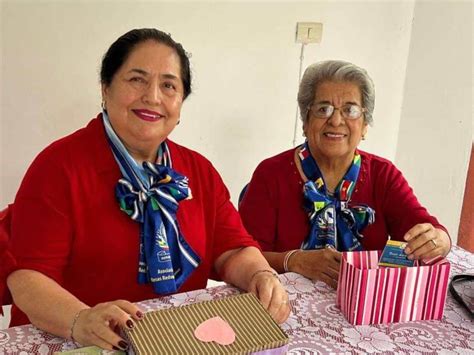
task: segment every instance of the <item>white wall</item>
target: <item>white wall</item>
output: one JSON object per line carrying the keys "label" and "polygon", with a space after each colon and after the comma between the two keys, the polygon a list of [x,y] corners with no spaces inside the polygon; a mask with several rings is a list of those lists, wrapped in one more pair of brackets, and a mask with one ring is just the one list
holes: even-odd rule
{"label": "white wall", "polygon": [[413,7],[413,2],[282,2],[245,3],[217,2],[190,3],[69,1],[4,1],[2,17],[2,83],[1,125],[2,133],[0,206],[12,201],[24,173],[35,155],[52,141],[85,125],[99,110],[100,98],[98,71],[101,57],[113,40],[131,28],[153,26],[169,32],[192,53],[192,64],[195,77],[194,92],[184,104],[181,123],[172,135],[176,141],[202,152],[216,165],[230,189],[235,201],[241,188],[249,179],[258,161],[291,147],[295,112],[300,46],[294,43],[296,21],[315,21],[324,23],[322,44],[306,47],[304,67],[317,60],[339,58],[355,62],[368,70],[376,83],[377,97],[375,124],[363,148],[393,159],[395,155],[405,69],[408,53]]}
{"label": "white wall", "polygon": [[12,201],[27,167],[39,151],[52,141],[83,126],[99,111],[100,95],[98,73],[101,56],[115,38],[133,27],[155,26],[169,32],[191,52],[194,77],[194,92],[184,105],[181,123],[172,135],[176,141],[199,151],[213,161],[231,190],[234,200],[260,160],[291,147],[295,110],[300,46],[293,42],[296,21],[315,21],[324,23],[322,44],[306,46],[304,66],[315,61],[333,58],[346,59],[365,67],[373,77],[376,87],[375,127],[371,128],[362,148],[395,160],[414,188],[421,201],[448,226],[452,236],[456,237],[472,133],[472,3],[468,1],[423,1],[415,3],[411,1],[355,2],[188,2],[30,1],[2,1],[1,6],[1,30],[0,207]]}
{"label": "white wall", "polygon": [[10,322],[10,320],[11,306],[5,306],[4,309],[4,316],[0,316],[0,329],[7,329]]}
{"label": "white wall", "polygon": [[396,159],[397,164],[412,185],[422,203],[447,226],[453,239],[457,240],[458,229],[473,134],[473,28],[473,7],[472,2],[423,2],[416,2],[407,68],[405,88]]}

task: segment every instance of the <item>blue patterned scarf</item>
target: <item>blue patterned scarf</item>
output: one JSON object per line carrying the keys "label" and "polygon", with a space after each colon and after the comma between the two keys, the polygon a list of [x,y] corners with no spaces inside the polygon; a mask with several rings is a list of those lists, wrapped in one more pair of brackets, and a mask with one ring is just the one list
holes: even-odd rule
{"label": "blue patterned scarf", "polygon": [[357,152],[350,167],[338,185],[333,195],[329,195],[321,172],[315,160],[312,156],[307,142],[305,142],[298,153],[303,171],[308,179],[304,186],[305,207],[309,213],[311,228],[308,236],[301,246],[302,249],[318,249],[328,247],[332,247],[340,251],[364,250],[360,242],[363,237],[360,233],[366,226],[373,223],[375,219],[375,211],[367,205],[353,205],[349,207],[349,202],[357,181],[361,164],[361,156]]}
{"label": "blue patterned scarf", "polygon": [[172,162],[169,150],[165,140],[160,146],[157,155],[157,164],[145,161],[141,167],[129,153],[112,128],[105,110],[102,115],[106,133],[113,153],[122,173],[123,178],[118,181],[115,193],[121,209],[135,221],[140,223],[140,250],[138,272],[138,283],[143,284],[151,282],[156,293],[163,294],[176,292],[200,263],[200,258],[190,247],[181,233],[176,218],[176,214],[180,201],[191,197],[191,192],[188,186],[188,178],[179,174],[172,169]]}

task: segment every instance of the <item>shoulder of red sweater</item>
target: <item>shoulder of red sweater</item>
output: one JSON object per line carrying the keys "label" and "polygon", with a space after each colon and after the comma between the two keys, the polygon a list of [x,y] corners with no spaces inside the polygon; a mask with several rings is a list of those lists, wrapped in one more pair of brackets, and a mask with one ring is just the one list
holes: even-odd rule
{"label": "shoulder of red sweater", "polygon": [[360,154],[362,159],[362,163],[364,164],[364,161],[368,166],[375,167],[386,168],[391,167],[395,167],[395,165],[390,160],[374,154],[357,149],[358,153]]}
{"label": "shoulder of red sweater", "polygon": [[173,168],[177,169],[181,173],[189,176],[196,174],[205,174],[203,175],[208,176],[219,177],[220,179],[220,174],[210,160],[198,152],[189,148],[188,148],[176,143],[168,138],[166,141],[170,150],[173,161]]}
{"label": "shoulder of red sweater", "polygon": [[71,154],[79,156],[84,155],[90,157],[90,152],[97,152],[96,147],[102,140],[102,145],[107,144],[99,137],[101,136],[105,138],[105,132],[103,132],[103,125],[100,119],[94,118],[85,126],[51,143],[47,146],[39,153],[38,157],[52,158],[55,157],[71,156]]}
{"label": "shoulder of red sweater", "polygon": [[213,164],[207,158],[200,153],[192,149],[183,146],[173,141],[168,138],[166,141],[171,151],[175,154],[177,153],[180,157],[180,158],[185,160],[189,160],[189,159],[207,164]]}
{"label": "shoulder of red sweater", "polygon": [[276,155],[265,159],[261,162],[259,164],[259,168],[269,168],[278,167],[280,168],[285,165],[294,161],[294,152],[296,148],[292,148],[288,150],[280,153]]}

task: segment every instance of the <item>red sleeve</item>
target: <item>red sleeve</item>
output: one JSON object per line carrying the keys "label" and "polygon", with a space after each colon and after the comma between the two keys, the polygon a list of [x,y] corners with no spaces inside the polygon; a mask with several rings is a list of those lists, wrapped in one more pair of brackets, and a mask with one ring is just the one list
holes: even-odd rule
{"label": "red sleeve", "polygon": [[212,265],[214,265],[215,261],[222,253],[226,251],[243,247],[252,246],[259,248],[258,243],[248,234],[243,225],[240,217],[230,200],[230,195],[221,178],[217,172],[213,168],[213,180],[215,188],[216,209],[215,214],[214,237],[213,250],[212,254],[213,256]]}
{"label": "red sleeve", "polygon": [[389,234],[394,239],[403,241],[403,237],[408,230],[417,224],[424,223],[430,223],[436,228],[442,229],[448,233],[445,227],[441,225],[437,219],[429,214],[425,207],[420,204],[412,189],[400,171],[392,164],[387,168],[386,185],[381,192],[384,196],[383,201],[383,207]]}
{"label": "red sleeve", "polygon": [[62,284],[63,271],[66,266],[70,250],[72,231],[72,225],[70,209],[70,192],[68,186],[68,180],[64,165],[57,161],[57,154],[52,153],[56,151],[50,147],[41,153],[31,165],[23,180],[15,200],[12,221],[12,235],[11,239],[12,251],[18,261],[17,269],[31,269],[42,273]]}
{"label": "red sleeve", "polygon": [[271,174],[271,169],[263,161],[256,169],[248,186],[242,201],[239,206],[239,212],[245,227],[250,234],[256,239],[264,251],[270,251],[274,250],[275,241],[277,236],[277,227],[278,211],[275,194],[277,189],[274,183],[275,180],[270,178]]}

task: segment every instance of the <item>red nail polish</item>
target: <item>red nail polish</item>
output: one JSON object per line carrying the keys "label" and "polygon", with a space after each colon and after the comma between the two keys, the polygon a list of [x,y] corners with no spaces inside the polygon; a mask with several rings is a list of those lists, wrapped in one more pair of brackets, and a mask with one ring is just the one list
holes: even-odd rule
{"label": "red nail polish", "polygon": [[131,329],[135,326],[134,325],[131,319],[128,319],[126,322],[127,327]]}
{"label": "red nail polish", "polygon": [[143,314],[141,311],[138,311],[137,310],[136,315],[138,318],[143,318],[144,315]]}
{"label": "red nail polish", "polygon": [[119,347],[123,350],[126,350],[128,348],[128,344],[123,340],[120,340],[118,343]]}

